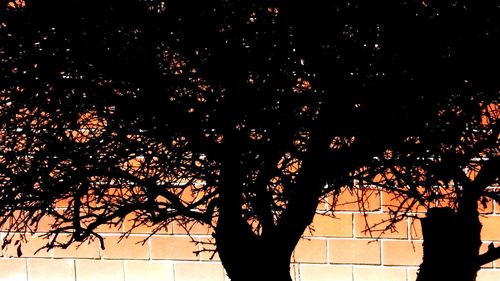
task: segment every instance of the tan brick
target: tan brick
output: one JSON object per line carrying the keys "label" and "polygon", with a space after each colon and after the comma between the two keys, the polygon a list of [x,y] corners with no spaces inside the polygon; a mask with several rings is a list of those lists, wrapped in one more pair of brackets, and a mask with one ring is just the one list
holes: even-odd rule
{"label": "tan brick", "polygon": [[380,196],[380,192],[375,188],[371,188],[367,187],[362,189],[358,188],[357,189],[343,188],[338,196],[337,201],[333,203],[333,196],[330,197],[329,203],[335,211],[354,211],[354,212],[362,210],[367,211],[371,211],[380,210],[381,206]]}
{"label": "tan brick", "polygon": [[411,218],[409,219],[410,227],[410,235],[411,239],[416,240],[422,240],[423,238],[422,229],[421,220],[417,218]]}
{"label": "tan brick", "polygon": [[213,233],[215,231],[209,225],[200,223],[201,222],[189,222],[185,224],[182,224],[178,222],[175,222],[171,225],[173,225],[173,233],[176,234],[180,234],[201,235],[209,235]]}
{"label": "tan brick", "polygon": [[117,233],[119,234],[124,233],[124,228],[123,224],[116,224],[118,225],[112,224],[108,224],[106,225],[101,225],[96,228],[95,232],[100,233]]}
{"label": "tan brick", "polygon": [[494,211],[494,201],[488,198],[484,198],[484,200],[479,200],[478,203],[478,209],[481,214],[492,214]]}
{"label": "tan brick", "polygon": [[214,238],[201,238],[199,239],[200,243],[199,246],[201,251],[199,255],[201,261],[220,261],[220,258],[218,254],[215,250],[216,247]]}
{"label": "tan brick", "polygon": [[300,281],[333,281],[331,280],[340,281],[352,281],[352,277],[353,271],[351,266],[322,265],[311,265],[303,264],[300,268]]}
{"label": "tan brick", "polygon": [[298,263],[290,263],[290,275],[293,281],[301,281],[300,267],[302,265]]}
{"label": "tan brick", "polygon": [[422,242],[412,241],[382,241],[383,252],[383,265],[411,265],[415,266],[419,265],[422,261],[423,253]]}
{"label": "tan brick", "polygon": [[76,274],[78,277],[78,281],[94,281],[98,280],[115,281],[124,281],[124,266],[123,261],[113,260],[76,260]]}
{"label": "tan brick", "polygon": [[327,206],[328,199],[322,197],[322,199],[321,197],[319,201],[318,199],[317,211],[326,211],[328,208],[328,204]]}
{"label": "tan brick", "polygon": [[358,240],[329,240],[329,251],[330,263],[353,264],[381,264],[380,242],[375,240],[360,239]]}
{"label": "tan brick", "polygon": [[26,234],[26,242],[21,242],[19,250],[17,245],[15,245],[15,241],[21,238],[20,235],[15,235],[12,241],[13,241],[6,249],[4,253],[5,257],[18,257],[18,254],[22,254],[21,257],[52,257],[52,250],[42,249],[41,248],[47,245],[47,240],[39,235],[35,234],[36,235]]}
{"label": "tan brick", "polygon": [[102,257],[108,259],[149,259],[149,244],[147,240],[149,236],[130,236],[126,238],[121,239],[121,242],[119,236],[105,236],[105,248],[102,252]]}
{"label": "tan brick", "polygon": [[440,200],[431,204],[430,203],[431,207],[435,207],[444,208],[449,207],[455,210],[457,201],[456,194],[452,193],[451,194],[447,193],[444,199],[440,199]]}
{"label": "tan brick", "polygon": [[481,217],[480,219],[483,226],[481,233],[481,237],[483,240],[492,241],[500,241],[500,216],[491,216]]}
{"label": "tan brick", "polygon": [[[184,204],[189,206],[190,205],[195,204],[193,207],[198,209],[205,210],[207,207],[206,201],[205,203],[200,203],[200,199],[201,200],[209,194],[206,191],[203,187],[203,184],[197,183],[185,185],[182,186],[182,191],[179,196],[181,200]],[[168,201],[166,198],[163,200]]]}
{"label": "tan brick", "polygon": [[406,280],[406,268],[381,267],[374,266],[372,267],[360,267],[354,266],[354,280],[357,281],[399,281]]}
{"label": "tan brick", "polygon": [[75,267],[74,260],[58,259],[28,259],[27,264],[28,280],[33,281],[68,281],[75,280]]}
{"label": "tan brick", "polygon": [[407,221],[403,220],[395,223],[392,228],[386,230],[385,228],[390,224],[390,218],[388,214],[368,213],[370,214],[355,214],[355,236],[362,238],[385,238],[408,239],[408,232]]}
{"label": "tan brick", "polygon": [[396,210],[400,208],[403,210],[408,210],[414,212],[424,213],[427,211],[426,207],[420,204],[414,199],[410,199],[408,200],[407,196],[399,192],[391,191],[392,192],[383,191],[381,192],[382,204],[382,210],[385,212],[391,210]]}
{"label": "tan brick", "polygon": [[327,245],[326,240],[322,239],[301,239],[297,245],[294,252],[292,256],[292,261],[296,262],[313,263],[326,263],[327,261],[326,257],[327,253]]}
{"label": "tan brick", "polygon": [[53,229],[52,225],[55,221],[55,218],[48,216],[44,216],[38,221],[37,230],[35,231],[40,232],[44,232],[44,233],[49,231]]}
{"label": "tan brick", "polygon": [[500,280],[500,271],[498,270],[493,270],[481,269],[483,270],[479,270],[476,281],[496,281]]}
{"label": "tan brick", "polygon": [[175,281],[224,281],[224,273],[222,265],[218,263],[198,263],[174,263],[175,277]]}
{"label": "tan brick", "polygon": [[66,209],[69,206],[72,199],[71,199],[72,197],[70,198],[57,199],[53,202],[55,202],[55,207],[58,208],[62,208]]}
{"label": "tan brick", "polygon": [[[138,219],[136,214],[128,214],[125,218],[123,224],[123,228],[125,232],[129,232],[133,234],[151,234],[156,227],[156,226],[151,223],[147,223],[138,225],[134,225],[139,218]],[[164,228],[158,229],[156,233],[161,234],[172,234],[171,227],[169,224],[166,229]]]}
{"label": "tan brick", "polygon": [[152,236],[151,239],[151,259],[162,259],[185,260],[199,260],[199,256],[193,253],[199,249],[197,243],[193,242],[191,238],[187,237],[165,236]]}
{"label": "tan brick", "polygon": [[0,281],[27,281],[27,268],[26,259],[12,258],[14,259],[0,259],[0,273]]}
{"label": "tan brick", "polygon": [[124,267],[125,281],[134,281],[155,280],[170,281],[174,281],[174,272],[173,263],[169,261],[151,261],[129,260],[124,260]]}
{"label": "tan brick", "polygon": [[[82,243],[73,243],[65,249],[59,248],[55,248],[52,250],[55,258],[99,258],[100,254],[99,250],[100,246],[98,239],[93,241],[89,241]],[[69,239],[69,236],[66,237]]]}
{"label": "tan brick", "polygon": [[418,267],[407,267],[407,273],[408,279],[406,280],[411,281],[412,281],[416,280],[418,273]]}
{"label": "tan brick", "polygon": [[[336,214],[334,218],[324,215],[319,214],[315,216],[311,225],[312,230],[312,236],[319,237],[353,237],[352,228],[352,214],[340,214]],[[304,234],[306,236],[310,236],[311,234],[307,229]]]}

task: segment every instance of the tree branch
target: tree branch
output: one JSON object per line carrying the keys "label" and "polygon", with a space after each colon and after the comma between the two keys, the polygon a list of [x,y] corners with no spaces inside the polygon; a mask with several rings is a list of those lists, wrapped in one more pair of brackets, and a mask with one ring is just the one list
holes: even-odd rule
{"label": "tree branch", "polygon": [[495,260],[500,259],[500,246],[496,248],[492,242],[488,247],[488,251],[486,253],[479,255],[478,259],[477,260],[477,266],[479,267]]}

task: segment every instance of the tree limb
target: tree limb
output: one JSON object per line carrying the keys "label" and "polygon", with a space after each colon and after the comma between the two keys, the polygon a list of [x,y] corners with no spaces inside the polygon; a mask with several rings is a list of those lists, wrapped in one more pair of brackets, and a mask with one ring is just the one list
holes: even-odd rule
{"label": "tree limb", "polygon": [[485,253],[478,256],[477,263],[478,267],[479,267],[495,260],[500,259],[500,246],[496,248],[492,242],[488,247],[488,251]]}

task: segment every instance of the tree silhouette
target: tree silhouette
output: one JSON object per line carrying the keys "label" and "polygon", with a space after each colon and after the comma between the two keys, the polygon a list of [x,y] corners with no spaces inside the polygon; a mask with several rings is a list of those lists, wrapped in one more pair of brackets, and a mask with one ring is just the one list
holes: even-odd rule
{"label": "tree silhouette", "polygon": [[417,281],[446,279],[474,281],[481,266],[500,258],[500,248],[491,244],[486,253],[480,254],[481,238],[480,208],[486,208],[488,203],[499,199],[499,133],[498,120],[500,116],[498,93],[473,94],[454,99],[449,106],[440,110],[437,118],[428,124],[428,132],[405,140],[374,159],[374,163],[357,171],[353,175],[361,185],[378,186],[393,194],[394,199],[389,208],[391,219],[386,226],[410,216],[415,216],[415,212],[427,209],[427,216],[421,220],[424,242],[424,255]]}
{"label": "tree silhouette", "polygon": [[497,93],[498,8],[491,3],[410,1],[349,1],[342,3],[279,1],[146,1],[49,0],[45,1],[0,1],[1,72],[4,78],[0,83],[0,186],[1,226],[10,231],[4,242],[10,242],[14,232],[34,231],[42,218],[52,218],[52,229],[47,235],[47,247],[66,247],[72,243],[100,237],[97,227],[104,224],[119,225],[132,216],[133,226],[148,225],[158,231],[175,220],[186,224],[195,221],[213,226],[217,252],[231,280],[290,280],[289,263],[291,255],[304,230],[311,223],[319,198],[352,180],[352,171],[369,165],[380,166],[373,158],[390,149],[399,152],[401,141],[428,133],[430,123],[442,110],[466,99],[473,93]]}

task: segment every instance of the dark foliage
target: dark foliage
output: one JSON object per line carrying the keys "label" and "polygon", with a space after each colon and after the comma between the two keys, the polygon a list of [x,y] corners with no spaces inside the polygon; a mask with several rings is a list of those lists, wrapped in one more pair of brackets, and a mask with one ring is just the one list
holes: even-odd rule
{"label": "dark foliage", "polygon": [[[47,216],[54,220],[47,247],[61,246],[99,236],[95,229],[102,224],[120,224],[131,215],[135,225],[155,225],[158,231],[174,220],[200,222],[214,226],[217,249],[228,274],[234,280],[259,280],[253,268],[271,269],[268,280],[290,280],[288,265],[293,248],[314,216],[318,198],[352,181],[352,171],[360,167],[402,165],[372,160],[390,149],[402,160],[415,161],[415,156],[431,158],[445,131],[453,142],[465,131],[455,131],[455,121],[462,125],[462,116],[454,108],[498,103],[499,76],[498,7],[491,1],[360,1],[337,3],[325,1],[229,1],[65,0],[1,2],[0,7],[0,131],[0,225],[12,232],[35,231],[39,220]],[[429,139],[431,149],[421,151],[416,139],[424,143]],[[497,125],[491,131],[498,134]]]}

